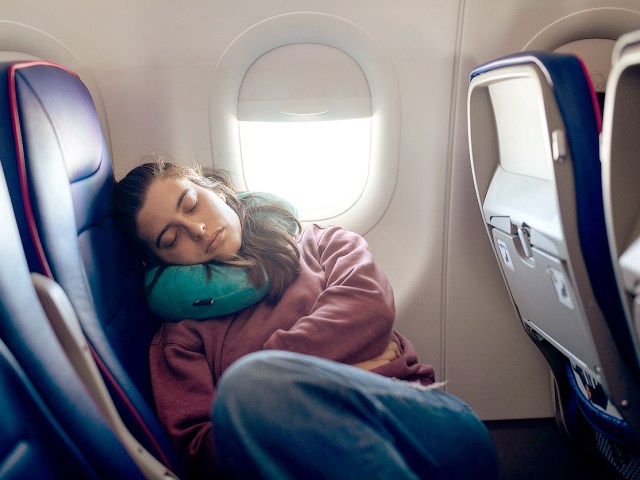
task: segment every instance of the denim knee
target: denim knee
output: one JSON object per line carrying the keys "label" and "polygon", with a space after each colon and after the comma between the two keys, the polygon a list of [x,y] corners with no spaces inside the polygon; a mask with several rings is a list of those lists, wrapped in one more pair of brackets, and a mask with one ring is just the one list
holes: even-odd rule
{"label": "denim knee", "polygon": [[279,396],[293,385],[281,374],[282,362],[290,361],[291,354],[281,351],[260,351],[248,355],[235,362],[223,375],[216,389],[216,406],[221,409],[233,408],[243,410],[248,416],[259,410],[269,403],[268,396]]}
{"label": "denim knee", "polygon": [[251,354],[239,360],[226,371],[218,387],[214,409],[214,434],[219,461],[236,476],[251,478],[298,478],[316,473],[315,477],[334,478],[400,479],[431,478],[436,479],[497,478],[497,458],[488,432],[468,406],[455,397],[439,391],[421,391],[406,384],[355,368],[304,355],[279,351],[264,351]]}

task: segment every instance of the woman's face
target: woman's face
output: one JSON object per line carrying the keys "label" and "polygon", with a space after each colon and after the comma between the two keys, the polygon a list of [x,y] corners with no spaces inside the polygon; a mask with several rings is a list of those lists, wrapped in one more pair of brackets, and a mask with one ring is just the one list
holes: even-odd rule
{"label": "woman's face", "polygon": [[160,259],[166,263],[184,265],[204,263],[213,260],[238,254],[241,244],[241,225],[238,215],[226,203],[223,195],[197,185],[186,179],[168,178],[161,178],[154,181],[149,188],[143,204],[136,218],[136,222],[139,236]]}

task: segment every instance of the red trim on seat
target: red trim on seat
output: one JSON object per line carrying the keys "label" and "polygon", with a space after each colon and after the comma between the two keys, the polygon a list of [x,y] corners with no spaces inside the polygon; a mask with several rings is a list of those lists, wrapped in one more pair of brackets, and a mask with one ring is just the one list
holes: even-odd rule
{"label": "red trim on seat", "polygon": [[20,122],[17,103],[17,95],[15,81],[15,73],[17,69],[24,68],[36,65],[47,65],[58,66],[45,62],[28,62],[12,65],[9,70],[9,90],[11,114],[16,151],[20,186],[23,204],[31,237],[42,269],[46,276],[53,279],[52,273],[44,252],[37,227],[29,194],[26,167]]}
{"label": "red trim on seat", "polygon": [[596,119],[598,132],[601,133],[602,131],[602,113],[600,109],[597,97],[590,74],[584,62],[581,58],[576,56],[584,72],[589,88],[593,106]]}
{"label": "red trim on seat", "polygon": [[79,78],[79,75],[75,72],[61,65],[55,63],[44,61],[28,61],[14,64],[11,68],[12,70],[32,67],[33,66],[49,66],[61,69],[73,75],[74,76]]}
{"label": "red trim on seat", "polygon": [[151,442],[164,465],[171,471],[171,465],[168,459],[165,455],[162,449],[155,438],[149,430],[146,424],[140,416],[136,408],[132,405],[127,396],[98,355],[89,342],[86,342],[98,366],[105,377],[125,403],[135,419]]}

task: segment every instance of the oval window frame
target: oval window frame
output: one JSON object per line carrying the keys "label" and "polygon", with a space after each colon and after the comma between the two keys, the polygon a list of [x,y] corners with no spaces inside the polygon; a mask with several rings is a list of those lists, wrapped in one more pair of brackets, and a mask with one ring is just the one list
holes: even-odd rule
{"label": "oval window frame", "polygon": [[229,171],[237,188],[246,189],[242,171],[238,116],[238,101],[242,80],[254,61],[273,48],[296,43],[318,43],[339,49],[351,57],[361,68],[369,84],[373,114],[372,119],[369,171],[364,188],[358,200],[345,211],[324,221],[336,223],[363,235],[373,228],[386,212],[396,187],[398,170],[400,119],[400,100],[397,76],[391,58],[378,42],[365,30],[349,21],[333,15],[311,12],[296,12],[272,17],[256,24],[244,31],[229,45],[220,58],[213,73],[210,89],[209,114],[212,155],[215,167]]}

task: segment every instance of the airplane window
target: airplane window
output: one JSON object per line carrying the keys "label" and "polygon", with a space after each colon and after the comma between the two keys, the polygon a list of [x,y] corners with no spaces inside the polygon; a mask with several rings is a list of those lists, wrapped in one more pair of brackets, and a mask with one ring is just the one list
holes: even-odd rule
{"label": "airplane window", "polygon": [[361,69],[353,59],[339,49],[325,45],[307,43],[286,45],[271,50],[256,60],[246,73],[239,93],[238,112],[241,156],[244,179],[249,190],[273,192],[292,202],[297,208],[303,221],[327,219],[336,216],[350,208],[363,192],[368,176],[371,139],[371,99],[368,83]]}
{"label": "airplane window", "polygon": [[360,119],[308,122],[240,122],[240,133],[245,179],[250,190],[276,192],[293,203],[299,211],[303,220],[325,218],[348,209],[357,199],[365,185],[368,171],[371,122],[369,118]]}
{"label": "airplane window", "polygon": [[335,16],[311,12],[297,12],[278,16],[256,24],[234,39],[217,62],[212,77],[209,115],[213,164],[231,173],[235,185],[242,189],[267,191],[287,199],[296,206],[303,222],[328,222],[338,224],[364,235],[383,217],[394,194],[397,180],[400,127],[400,103],[398,80],[394,65],[388,54],[368,32],[352,22]]}

